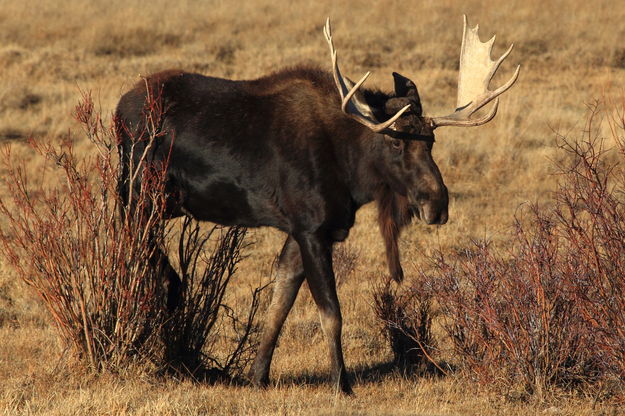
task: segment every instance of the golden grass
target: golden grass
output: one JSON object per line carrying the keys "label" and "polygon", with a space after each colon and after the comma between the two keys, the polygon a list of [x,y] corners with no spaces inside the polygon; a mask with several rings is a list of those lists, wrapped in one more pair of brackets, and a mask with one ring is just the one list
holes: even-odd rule
{"label": "golden grass", "polygon": [[[472,238],[504,239],[515,211],[523,201],[546,200],[555,183],[550,160],[560,157],[554,147],[554,129],[577,138],[584,125],[587,103],[605,94],[619,96],[625,83],[625,9],[609,1],[515,0],[498,4],[481,0],[398,1],[372,2],[297,1],[282,5],[266,0],[244,2],[137,0],[98,2],[71,0],[38,3],[4,0],[0,9],[0,140],[13,143],[15,155],[25,159],[33,173],[41,164],[22,140],[30,135],[40,138],[71,137],[82,154],[93,151],[69,115],[83,90],[93,90],[104,113],[111,114],[120,95],[143,74],[171,67],[236,79],[256,77],[289,65],[309,63],[329,69],[328,51],[320,30],[327,15],[331,16],[343,69],[354,78],[370,69],[374,72],[368,84],[389,90],[392,85],[390,71],[399,71],[417,82],[426,113],[439,114],[453,110],[463,13],[481,26],[483,40],[497,32],[496,55],[514,41],[515,49],[500,71],[504,80],[518,63],[523,64],[519,83],[503,98],[498,117],[487,126],[470,129],[440,129],[434,153],[450,191],[450,222],[442,228],[413,224],[404,234],[402,244],[404,265],[409,276],[427,252],[464,246]],[[284,329],[271,372],[274,386],[264,391],[245,387],[200,385],[172,380],[152,380],[130,370],[120,376],[94,377],[68,365],[43,310],[5,265],[0,263],[0,408],[7,414],[81,415],[86,414],[189,415],[212,414],[463,414],[512,415],[541,414],[568,415],[622,414],[618,408],[593,404],[592,398],[556,399],[549,404],[515,401],[513,391],[507,397],[491,395],[460,379],[405,379],[383,368],[391,357],[372,311],[371,287],[386,273],[382,243],[374,225],[375,211],[370,205],[359,212],[348,243],[360,253],[356,268],[339,288],[344,318],[344,342],[347,364],[356,376],[354,399],[334,395],[326,382],[326,348],[312,300],[304,287]],[[269,280],[272,263],[285,237],[273,229],[252,230],[252,245],[242,266],[231,298],[245,297],[250,288]]]}

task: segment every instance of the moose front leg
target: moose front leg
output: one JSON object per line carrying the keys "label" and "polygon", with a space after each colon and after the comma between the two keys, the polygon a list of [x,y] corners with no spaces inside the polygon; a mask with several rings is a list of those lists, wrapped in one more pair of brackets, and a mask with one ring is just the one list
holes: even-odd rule
{"label": "moose front leg", "polygon": [[336,387],[346,394],[353,394],[346,372],[343,355],[341,342],[342,320],[332,264],[332,242],[322,236],[315,234],[307,234],[298,238],[305,273],[312,296],[319,310],[321,325],[329,344],[332,377]]}
{"label": "moose front leg", "polygon": [[250,380],[256,385],[263,386],[267,384],[269,380],[270,365],[277,340],[284,322],[295,300],[304,278],[304,274],[299,247],[293,237],[289,236],[285,243],[278,260],[272,300],[268,310],[258,351],[249,373]]}

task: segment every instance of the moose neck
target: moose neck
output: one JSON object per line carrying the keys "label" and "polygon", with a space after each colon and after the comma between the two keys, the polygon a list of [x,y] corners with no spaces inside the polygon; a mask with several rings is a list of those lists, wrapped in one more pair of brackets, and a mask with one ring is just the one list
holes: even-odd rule
{"label": "moose neck", "polygon": [[335,145],[340,155],[338,159],[345,177],[353,199],[358,207],[370,202],[379,197],[382,189],[388,188],[383,174],[375,157],[379,152],[379,147],[383,145],[383,136],[355,123],[350,120],[346,120],[350,125],[350,134],[346,137],[336,138]]}
{"label": "moose neck", "polygon": [[403,272],[400,259],[398,240],[402,228],[411,221],[412,216],[408,207],[407,199],[392,190],[384,171],[380,157],[380,147],[384,145],[384,139],[382,135],[372,132],[367,128],[351,123],[358,127],[358,131],[352,131],[353,135],[345,140],[335,140],[335,146],[339,154],[345,156],[338,159],[342,169],[352,196],[357,208],[365,204],[375,200],[377,205],[378,222],[385,245],[385,249],[390,277],[399,283],[403,278]]}

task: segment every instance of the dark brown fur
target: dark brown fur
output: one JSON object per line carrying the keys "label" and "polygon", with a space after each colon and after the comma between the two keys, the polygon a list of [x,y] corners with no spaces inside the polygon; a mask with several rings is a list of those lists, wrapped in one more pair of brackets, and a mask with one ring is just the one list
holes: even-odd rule
{"label": "dark brown fur", "polygon": [[401,263],[398,241],[402,228],[410,223],[412,217],[407,198],[401,195],[394,193],[385,188],[376,198],[378,213],[378,223],[380,231],[384,240],[386,252],[386,256],[390,277],[397,282],[402,282],[404,275]]}

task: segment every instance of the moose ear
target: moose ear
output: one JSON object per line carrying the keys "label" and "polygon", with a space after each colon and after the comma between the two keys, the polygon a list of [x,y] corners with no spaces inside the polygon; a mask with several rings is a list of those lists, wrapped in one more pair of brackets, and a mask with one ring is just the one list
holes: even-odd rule
{"label": "moose ear", "polygon": [[418,92],[415,83],[409,79],[395,72],[393,72],[395,92],[397,97],[407,97],[414,98],[418,101],[420,101]]}

